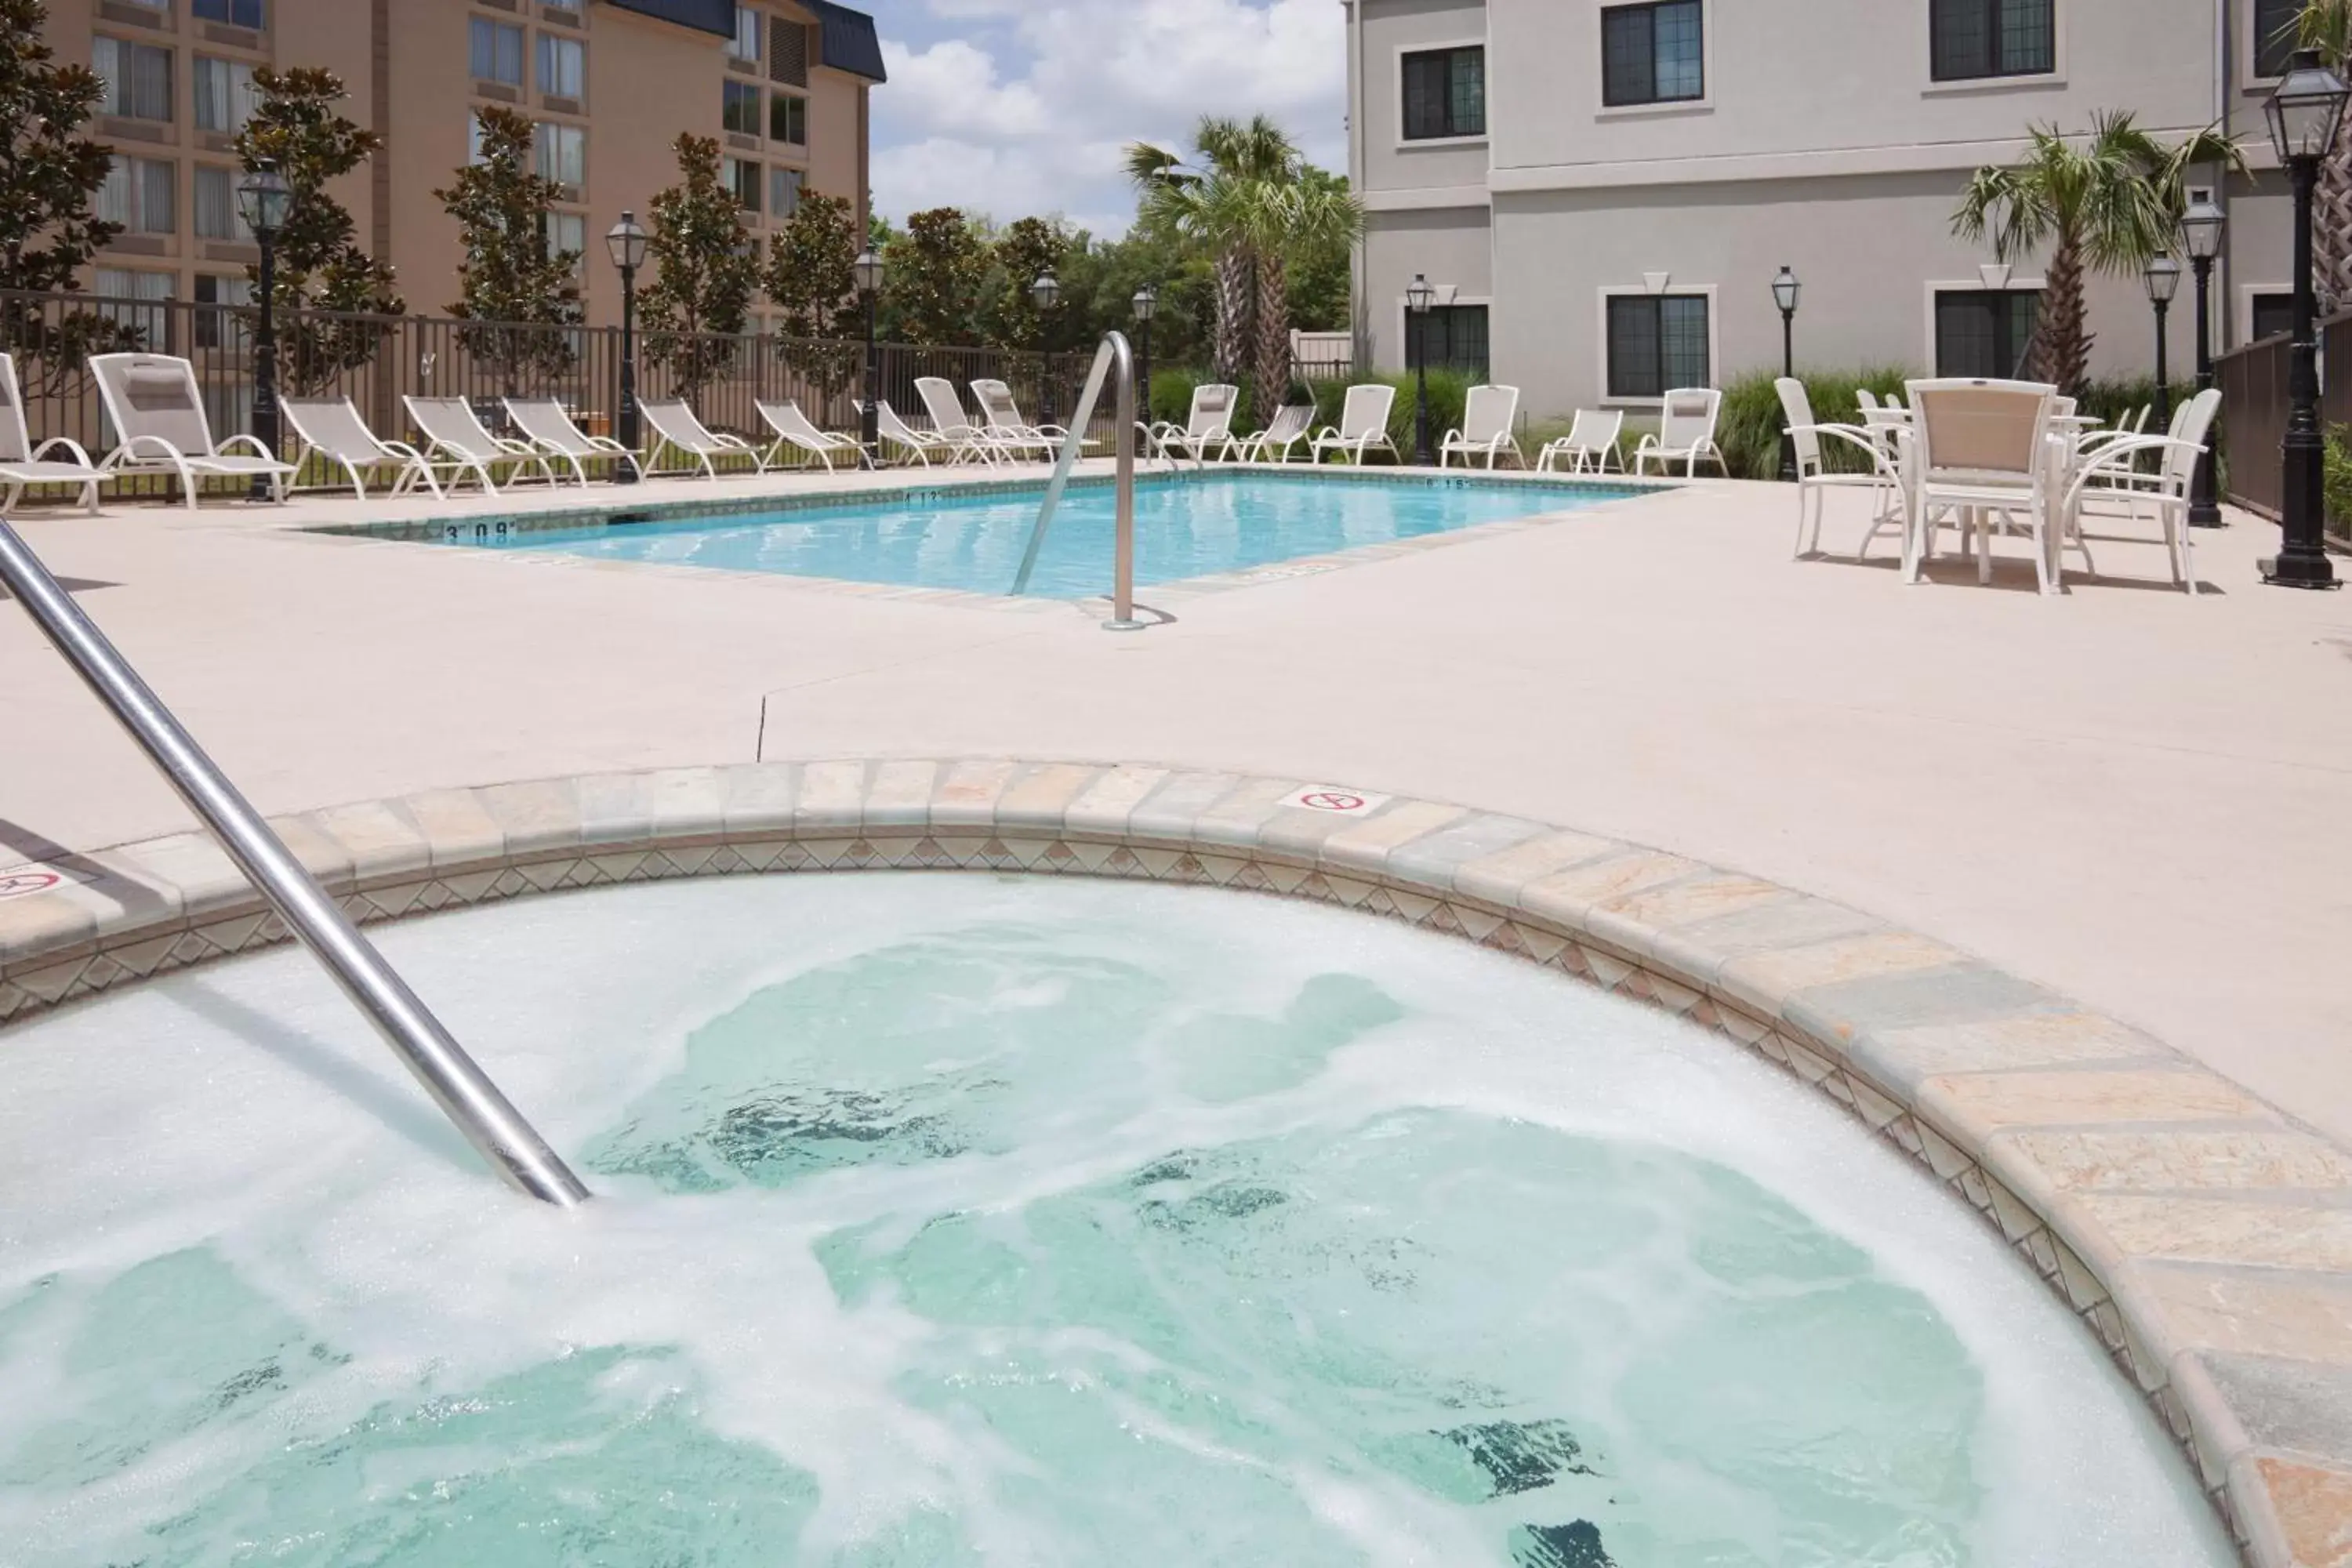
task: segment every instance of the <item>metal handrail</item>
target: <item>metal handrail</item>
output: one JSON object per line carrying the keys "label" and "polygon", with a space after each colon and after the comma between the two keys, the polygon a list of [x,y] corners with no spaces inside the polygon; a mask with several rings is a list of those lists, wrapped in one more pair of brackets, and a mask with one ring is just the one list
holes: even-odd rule
{"label": "metal handrail", "polygon": [[1147,623],[1135,620],[1132,603],[1136,397],[1134,357],[1125,335],[1113,330],[1103,336],[1067,431],[1012,590],[1016,596],[1025,591],[1073,468],[1079,456],[1106,378],[1115,365],[1118,374],[1114,429],[1116,509],[1113,601],[1115,616],[1103,624],[1108,630],[1141,630]]}
{"label": "metal handrail", "polygon": [[265,900],[364,1015],[464,1135],[506,1180],[528,1195],[565,1207],[588,1198],[587,1189],[488,1078],[247,803],[5,521],[0,519],[0,577],[34,622],[147,755]]}

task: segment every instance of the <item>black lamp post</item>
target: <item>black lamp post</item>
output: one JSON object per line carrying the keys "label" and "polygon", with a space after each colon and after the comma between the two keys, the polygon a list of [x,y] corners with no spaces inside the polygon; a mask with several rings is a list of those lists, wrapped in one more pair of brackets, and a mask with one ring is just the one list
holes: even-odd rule
{"label": "black lamp post", "polygon": [[[2197,388],[2201,394],[2214,384],[2210,331],[2210,285],[2213,268],[2221,248],[2227,216],[2208,190],[2199,190],[2179,223],[2196,280],[2196,320]],[[2210,441],[2197,462],[2193,475],[2188,521],[2191,526],[2218,527],[2223,524],[2217,500],[2215,467]]]}
{"label": "black lamp post", "polygon": [[865,308],[866,345],[861,437],[868,454],[878,458],[878,420],[879,369],[877,339],[877,304],[884,277],[884,263],[871,248],[862,252],[853,263],[856,288]]}
{"label": "black lamp post", "polygon": [[2169,308],[2178,291],[2181,278],[2180,266],[2168,253],[2160,251],[2148,261],[2144,270],[2144,282],[2155,312],[2157,328],[2154,413],[2158,430],[2169,432],[2172,414],[2168,381],[2168,319]]}
{"label": "black lamp post", "polygon": [[2321,165],[2335,146],[2351,89],[2310,49],[2300,49],[2265,108],[2275,152],[2292,174],[2294,200],[2293,341],[2289,384],[2290,415],[2283,444],[2283,549],[2263,569],[2266,582],[2317,590],[2338,586],[2325,546],[2324,445],[2318,416],[2319,388],[2313,264],[2313,212],[2315,191]]}
{"label": "black lamp post", "polygon": [[[610,259],[620,272],[622,282],[622,334],[618,403],[617,437],[622,445],[633,453],[638,449],[640,435],[636,384],[635,330],[635,280],[637,268],[644,263],[647,248],[647,235],[627,209],[605,236]],[[632,468],[617,463],[612,467],[614,482],[635,482]]]}
{"label": "black lamp post", "polygon": [[1146,284],[1136,291],[1131,300],[1132,314],[1138,325],[1139,340],[1139,404],[1147,425],[1150,422],[1150,330],[1151,321],[1156,312],[1158,294],[1153,285]]}
{"label": "black lamp post", "polygon": [[[275,247],[291,209],[294,194],[272,160],[263,159],[239,185],[237,195],[240,216],[258,245],[258,318],[253,345],[252,433],[272,458],[278,456],[282,431],[278,395],[276,325],[274,316]],[[255,474],[248,493],[256,500],[268,500],[271,487],[266,475]]]}
{"label": "black lamp post", "polygon": [[1051,357],[1046,346],[1049,340],[1048,318],[1059,297],[1059,284],[1050,272],[1036,279],[1032,285],[1031,293],[1038,315],[1038,339],[1041,360],[1040,379],[1041,424],[1051,425],[1055,421],[1055,408],[1051,371]]}
{"label": "black lamp post", "polygon": [[[1771,285],[1773,296],[1782,317],[1784,332],[1784,377],[1793,378],[1793,321],[1800,300],[1801,284],[1791,268],[1784,265]],[[1784,430],[1781,441],[1780,480],[1792,483],[1797,477],[1793,437]]]}
{"label": "black lamp post", "polygon": [[1429,467],[1434,462],[1430,434],[1426,378],[1426,321],[1437,291],[1427,282],[1424,276],[1417,273],[1405,293],[1409,322],[1408,337],[1416,379],[1415,442],[1415,464]]}

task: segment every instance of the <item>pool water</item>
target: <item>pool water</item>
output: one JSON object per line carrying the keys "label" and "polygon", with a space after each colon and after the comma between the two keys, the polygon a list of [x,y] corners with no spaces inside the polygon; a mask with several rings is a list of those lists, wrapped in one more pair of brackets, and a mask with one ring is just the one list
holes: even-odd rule
{"label": "pool water", "polygon": [[499,1190],[305,960],[289,952],[174,977],[10,1031],[0,1108],[0,1556],[12,1564],[903,1565],[933,1564],[1953,1565],[2167,1568],[2234,1562],[2177,1454],[2076,1324],[1975,1219],[1827,1105],[1711,1037],[1497,955],[1353,915],[1202,890],[971,876],[688,882],[543,899],[383,929],[385,948],[601,1195],[568,1215]]}
{"label": "pool water", "polygon": [[[899,497],[872,503],[458,539],[467,547],[539,552],[1006,595],[1011,591],[1043,500],[1043,485],[1018,492]],[[1213,472],[1140,478],[1136,488],[1136,583],[1153,584],[1229,572],[1531,515],[1570,510],[1642,491],[1595,484],[1487,481],[1459,475],[1446,479],[1353,479]],[[1027,592],[1053,598],[1103,595],[1111,591],[1115,496],[1109,486],[1068,489],[1053,521]]]}

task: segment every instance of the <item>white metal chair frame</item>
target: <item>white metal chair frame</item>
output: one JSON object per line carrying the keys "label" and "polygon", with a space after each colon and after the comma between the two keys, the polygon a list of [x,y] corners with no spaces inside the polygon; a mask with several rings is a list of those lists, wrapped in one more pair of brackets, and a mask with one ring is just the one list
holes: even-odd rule
{"label": "white metal chair frame", "polygon": [[792,400],[778,402],[755,399],[754,409],[776,436],[762,456],[762,468],[781,467],[784,448],[791,445],[819,458],[827,472],[832,472],[835,456],[845,456],[854,459],[853,466],[875,467],[873,457],[859,440],[818,429]]}
{"label": "white metal chair frame", "polygon": [[[877,446],[885,447],[894,446],[912,455],[921,466],[928,468],[934,454],[943,461],[950,461],[955,455],[954,444],[930,431],[919,429],[907,423],[886,400],[877,400],[875,405]],[[862,415],[865,410],[865,404],[859,400],[852,405]],[[871,456],[881,457],[878,451]]]}
{"label": "white metal chair frame", "polygon": [[1655,460],[1664,471],[1671,472],[1668,465],[1679,461],[1685,465],[1685,477],[1695,479],[1699,461],[1711,458],[1727,478],[1728,467],[1716,439],[1723,393],[1712,388],[1667,389],[1663,397],[1660,430],[1643,436],[1634,451],[1633,470],[1637,476],[1646,471],[1646,464]]}
{"label": "white metal chair frame", "polygon": [[[122,439],[97,467],[110,479],[138,473],[169,473],[179,480],[184,506],[193,512],[198,506],[198,478],[264,478],[274,504],[284,504],[295,466],[278,459],[256,436],[238,434],[214,441],[192,363],[181,357],[141,353],[122,353],[92,356],[89,363],[108,416]],[[181,411],[205,443],[201,452],[140,427],[147,422],[129,401],[128,380],[146,372],[167,373],[184,387],[186,400]],[[240,445],[253,448],[249,457],[232,450]],[[119,389],[114,381],[119,371],[126,384]]]}
{"label": "white metal chair frame", "polygon": [[953,383],[943,377],[920,377],[915,384],[939,442],[950,448],[949,461],[955,463],[976,460],[993,465],[1008,459],[1012,454],[980,426],[971,422]]}
{"label": "white metal chair frame", "polygon": [[1237,384],[1206,383],[1194,385],[1185,423],[1181,426],[1168,420],[1149,426],[1146,432],[1152,450],[1164,457],[1173,447],[1197,463],[1206,463],[1209,447],[1220,446],[1222,456],[1232,456],[1236,444],[1230,426],[1240,397]]}
{"label": "white metal chair frame", "polygon": [[1258,463],[1268,462],[1267,451],[1274,450],[1279,454],[1271,460],[1276,463],[1287,463],[1297,442],[1307,439],[1315,410],[1308,405],[1287,405],[1276,410],[1273,418],[1265,428],[1254,434],[1234,438],[1231,450],[1242,461]]}
{"label": "white metal chair frame", "polygon": [[428,461],[447,461],[481,469],[487,488],[489,464],[512,461],[516,467],[507,482],[520,482],[534,466],[551,489],[557,485],[556,474],[546,455],[528,443],[494,436],[484,426],[470,402],[459,396],[425,396],[405,393],[402,398],[413,425],[425,439],[420,450]]}
{"label": "white metal chair frame", "polygon": [[[289,398],[280,400],[280,411],[301,444],[295,460],[298,468],[314,457],[342,469],[360,501],[367,500],[364,475],[397,464],[390,493],[396,498],[422,482],[437,500],[444,493],[432,462],[414,446],[376,437],[348,396],[330,399]],[[452,488],[467,472],[474,473],[486,495],[497,493],[486,466],[471,459],[451,458],[439,465],[452,470]],[[339,414],[349,422],[347,430],[338,433],[327,423]]]}
{"label": "white metal chair frame", "polygon": [[[1868,427],[1815,421],[1803,382],[1791,377],[1775,380],[1796,460],[1800,504],[1795,558],[1817,552],[1827,496],[1832,489],[1866,488],[1872,491],[1873,514],[1870,526],[1855,552],[1854,560],[1864,560],[1869,545],[1882,531],[1892,530],[1901,538],[1907,522],[1899,472],[1889,452]],[[1823,437],[1851,446],[1872,460],[1868,472],[1831,470],[1827,466]]]}
{"label": "white metal chair frame", "polygon": [[764,474],[767,467],[759,451],[740,437],[709,430],[684,398],[640,401],[639,411],[659,438],[647,447],[647,476],[695,472],[693,466],[664,470],[656,462],[663,449],[671,449],[695,460],[705,476],[715,479],[721,477],[713,458],[723,457],[746,457],[752,462],[754,478]]}
{"label": "white metal chair frame", "polygon": [[[2152,509],[2162,531],[2173,578],[2193,598],[2200,593],[2193,559],[2194,531],[2188,522],[2192,480],[2222,398],[2219,388],[2210,388],[2192,396],[2176,414],[2168,436],[2129,435],[2105,445],[2076,470],[2063,502],[2070,531],[2081,539],[2081,521],[2094,501],[2120,502],[2120,514],[2137,520],[2143,505]],[[2119,476],[2137,474],[2137,460],[2142,452],[2162,454],[2150,488],[2115,482]]]}
{"label": "white metal chair frame", "polygon": [[1619,444],[1624,418],[1622,411],[1599,411],[1580,409],[1576,412],[1570,435],[1546,442],[1539,450],[1536,469],[1542,472],[1555,471],[1557,462],[1564,458],[1570,461],[1570,473],[1607,473],[1612,460],[1619,474],[1628,471]]}
{"label": "white metal chair frame", "polygon": [[1031,425],[1022,418],[1009,384],[998,379],[976,379],[969,384],[982,412],[984,434],[1009,453],[1021,452],[1035,453],[1051,462],[1069,431],[1057,425]]}
{"label": "white metal chair frame", "polygon": [[[0,351],[0,486],[5,486],[5,495],[0,495],[0,510],[15,510],[27,487],[55,485],[80,486],[85,509],[93,516],[100,511],[100,487],[105,476],[79,444],[66,437],[52,437],[35,447],[31,441],[12,354]],[[47,454],[61,450],[71,455],[71,462],[54,460]]]}
{"label": "white metal chair frame", "polygon": [[[1507,450],[1523,470],[1529,465],[1513,430],[1520,392],[1517,386],[1485,384],[1470,387],[1465,397],[1463,426],[1444,432],[1439,447],[1439,467],[1448,467],[1451,454],[1460,452],[1467,468],[1473,454],[1484,454],[1487,470],[1495,468],[1497,457]],[[1499,417],[1493,405],[1500,403]]]}
{"label": "white metal chair frame", "polygon": [[[2032,540],[2038,589],[2045,595],[2064,591],[2061,553],[2071,531],[2063,504],[2063,464],[2052,441],[2052,424],[2057,416],[2055,389],[2037,383],[1952,378],[1906,383],[1913,416],[1904,439],[1904,468],[1910,515],[1904,574],[1906,583],[1919,583],[1923,560],[1932,550],[1932,531],[1941,515],[1956,516],[1962,531],[1962,555],[1976,554],[1979,584],[1990,582],[1992,521],[1997,518],[2005,532],[2022,514]],[[1951,395],[1985,394],[2010,399],[2026,426],[2021,440],[2022,466],[1964,466],[1938,460],[1932,441],[1937,403]]]}
{"label": "white metal chair frame", "polygon": [[554,398],[520,398],[509,396],[501,400],[514,426],[521,431],[526,443],[551,458],[562,458],[583,486],[589,481],[583,461],[609,460],[616,475],[619,462],[626,462],[640,481],[645,478],[645,468],[638,457],[615,438],[591,435],[580,429],[569,412]]}
{"label": "white metal chair frame", "polygon": [[1384,448],[1400,466],[1404,461],[1387,428],[1393,408],[1395,388],[1384,384],[1374,383],[1352,385],[1346,391],[1339,425],[1324,426],[1309,442],[1309,459],[1319,464],[1326,450],[1352,455],[1353,465],[1361,467],[1370,449],[1375,447]]}

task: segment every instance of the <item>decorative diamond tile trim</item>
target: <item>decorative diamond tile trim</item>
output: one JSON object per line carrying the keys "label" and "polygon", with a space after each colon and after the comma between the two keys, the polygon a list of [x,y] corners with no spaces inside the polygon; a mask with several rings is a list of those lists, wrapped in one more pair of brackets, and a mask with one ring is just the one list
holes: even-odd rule
{"label": "decorative diamond tile trim", "polygon": [[[1379,795],[1363,816],[1311,814],[1286,803],[1299,781],[1172,768],[982,758],[756,763],[530,781],[329,807],[278,822],[289,842],[361,923],[565,889],[696,876],[870,869],[969,869],[1159,879],[1339,904],[1519,956],[1706,1028],[1813,1084],[1977,1213],[2074,1314],[2157,1410],[2256,1568],[2313,1563],[2309,1542],[2352,1541],[2352,1453],[2266,1447],[2249,1433],[2277,1431],[2231,1403],[2260,1380],[2214,1378],[2200,1357],[2251,1357],[2315,1384],[2352,1368],[2352,1153],[2297,1130],[2274,1109],[2150,1037],[1864,912],[1637,845],[1442,803]],[[110,988],[286,940],[285,927],[199,836],[181,834],[93,854],[106,875],[0,906],[0,1025]]]}

